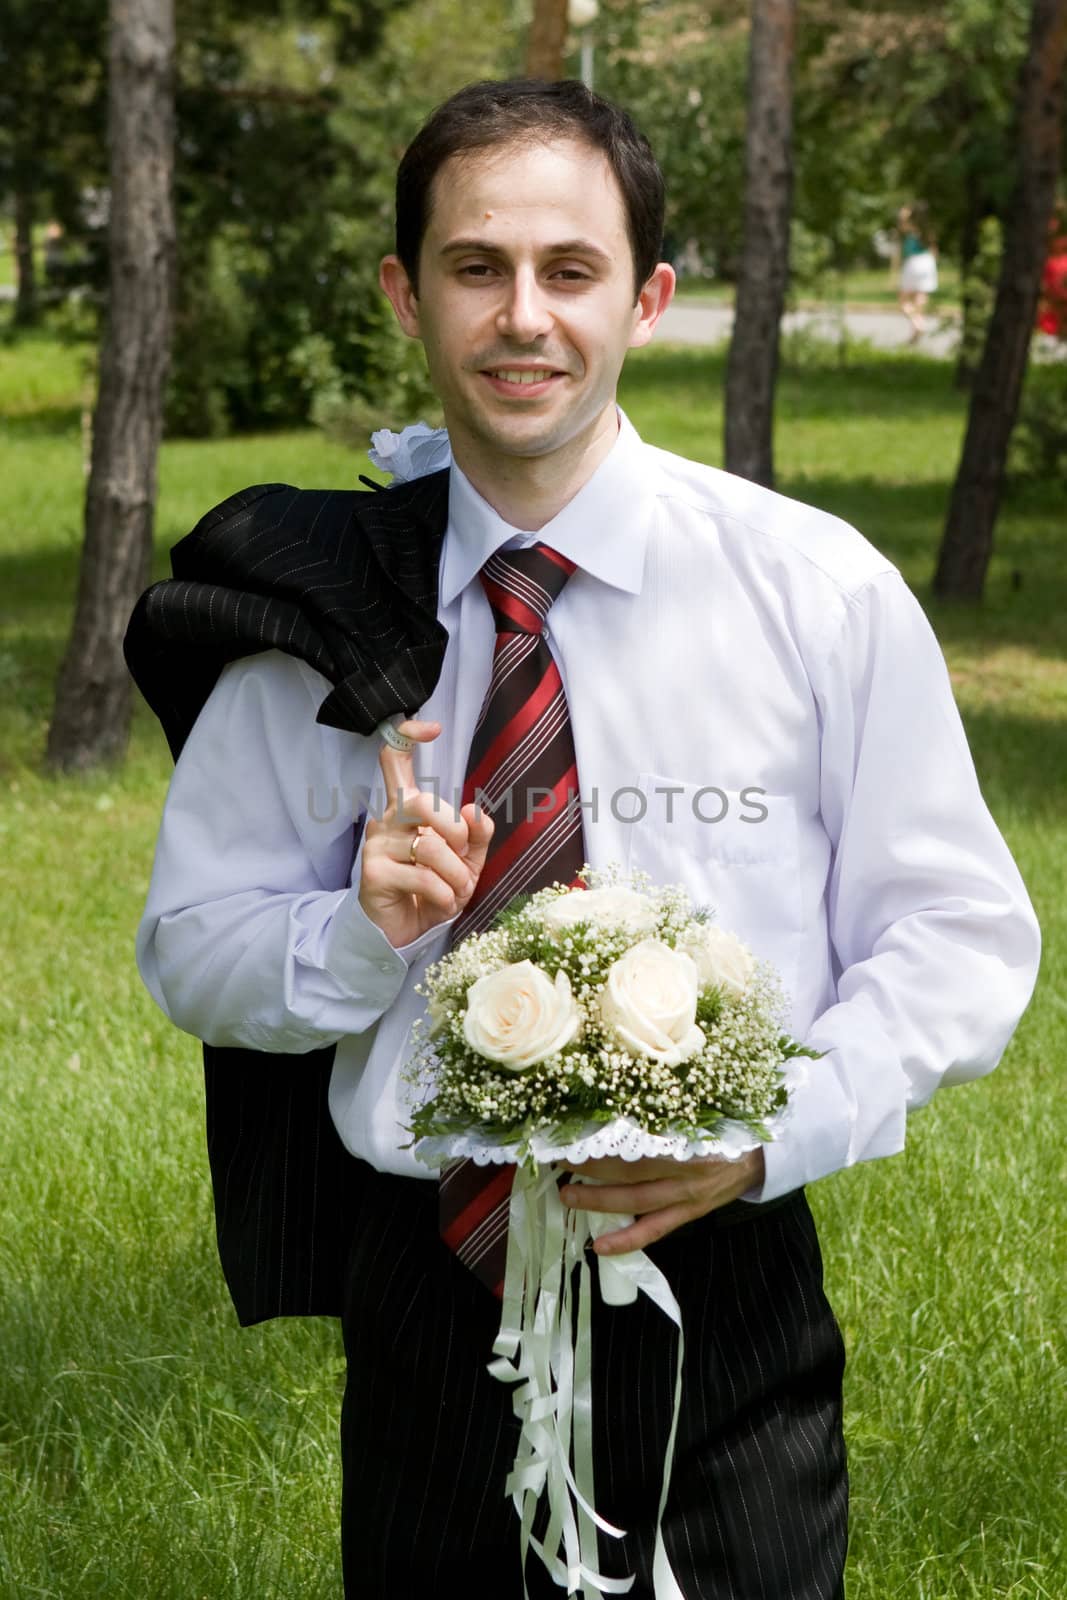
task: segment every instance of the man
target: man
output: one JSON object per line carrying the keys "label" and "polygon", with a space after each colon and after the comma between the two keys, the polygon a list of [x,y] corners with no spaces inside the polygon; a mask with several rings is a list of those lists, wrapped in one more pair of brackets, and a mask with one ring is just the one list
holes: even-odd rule
{"label": "man", "polygon": [[[398,175],[397,250],[382,261],[381,282],[406,333],[422,341],[453,449],[435,606],[448,643],[426,701],[382,741],[331,726],[325,677],[277,626],[223,672],[180,753],[137,947],[145,980],[169,1016],[213,1047],[305,1054],[336,1044],[330,1089],[332,1121],[361,1176],[342,1311],[349,1374],[342,1420],[345,1592],[351,1596],[522,1595],[517,1524],[503,1491],[516,1440],[508,1391],[485,1373],[500,1304],[441,1237],[438,1190],[407,1147],[402,1067],[424,967],[508,885],[507,860],[524,861],[522,888],[537,885],[539,860],[615,862],[685,886],[779,970],[790,996],[792,1030],[822,1052],[781,1140],[740,1161],[591,1163],[601,1186],[565,1185],[564,1202],[636,1217],[596,1243],[599,1253],[647,1247],[683,1308],[683,1408],[663,1535],[676,1590],[653,1578],[654,1533],[670,1408],[674,1332],[654,1306],[592,1307],[597,1508],[628,1535],[601,1551],[604,1571],[637,1574],[633,1595],[831,1597],[843,1594],[848,1487],[841,1424],[842,1339],[822,1291],[820,1251],[802,1185],[854,1162],[900,1151],[906,1114],[940,1085],[993,1069],[1030,995],[1038,960],[1038,932],[1022,882],[981,798],[936,641],[896,570],[853,529],[812,509],[642,443],[614,400],[625,351],[647,343],[673,292],[673,271],[660,261],[663,185],[649,148],[624,114],[575,83],[472,85],[437,111],[405,156]],[[458,803],[490,729],[493,771],[517,769],[520,801],[550,747],[576,772],[581,806],[532,822]],[[496,727],[513,662],[540,651],[544,704],[525,693]],[[545,602],[540,630],[507,623],[508,595]],[[419,485],[364,499],[383,520]],[[539,1568],[530,1567],[530,1594],[558,1593]],[[240,531],[248,495],[218,513]],[[283,517],[277,549],[294,545]]]}

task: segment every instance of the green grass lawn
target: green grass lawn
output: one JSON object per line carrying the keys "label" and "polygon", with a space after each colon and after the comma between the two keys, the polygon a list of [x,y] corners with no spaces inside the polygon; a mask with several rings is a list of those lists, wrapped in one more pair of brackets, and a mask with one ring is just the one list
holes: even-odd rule
{"label": "green grass lawn", "polygon": [[[0,1274],[4,1358],[0,1365],[0,1600],[335,1600],[339,1593],[337,1418],[343,1371],[339,1332],[332,1322],[236,1328],[215,1258],[203,1139],[198,1046],[156,1012],[135,971],[132,951],[170,766],[160,731],[142,707],[122,770],[62,782],[42,776],[38,763],[76,579],[83,481],[79,356],[42,338],[0,348],[0,867],[8,941],[0,1008]],[[1062,1199],[1065,1175],[1061,1031],[1067,1018],[1067,934],[1062,889],[1067,873],[1067,682],[1061,493],[1053,487],[1009,497],[983,609],[930,606],[926,593],[963,417],[947,365],[895,353],[784,370],[780,389],[779,470],[783,490],[850,518],[898,563],[929,609],[948,656],[985,792],[1030,885],[1047,941],[1040,991],[998,1071],[987,1081],[946,1091],[914,1118],[906,1154],[840,1174],[809,1191],[823,1237],[828,1285],[850,1352],[845,1394],[853,1496],[848,1600],[1065,1600],[1063,1441],[1067,1434],[1063,1338],[1067,1305]],[[367,462],[307,431],[164,447],[158,516],[159,556],[216,500],[252,481],[350,485]],[[654,348],[632,359],[621,398],[647,439],[703,460],[719,459],[722,354]]]}

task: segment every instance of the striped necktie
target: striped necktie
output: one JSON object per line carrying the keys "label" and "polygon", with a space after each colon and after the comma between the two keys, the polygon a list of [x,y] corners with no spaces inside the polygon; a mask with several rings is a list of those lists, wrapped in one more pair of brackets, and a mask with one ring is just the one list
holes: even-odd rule
{"label": "striped necktie", "polygon": [[[542,543],[492,555],[479,574],[497,626],[491,678],[472,741],[462,803],[479,801],[494,819],[495,828],[475,892],[453,930],[453,945],[470,933],[483,930],[516,893],[533,891],[554,882],[573,883],[584,860],[577,770],[572,733],[562,681],[544,634],[547,614],[574,569],[574,563]],[[446,1243],[494,1293],[502,1293],[513,1166],[486,1166],[462,1159],[444,1170],[440,1187],[440,1231]]]}

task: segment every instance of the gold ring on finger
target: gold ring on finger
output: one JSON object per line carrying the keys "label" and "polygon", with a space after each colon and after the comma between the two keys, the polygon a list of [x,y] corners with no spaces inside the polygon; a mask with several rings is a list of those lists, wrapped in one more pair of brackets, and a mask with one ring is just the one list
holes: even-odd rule
{"label": "gold ring on finger", "polygon": [[409,853],[409,864],[417,865],[417,854],[419,845],[426,829],[420,825],[416,830],[411,842]]}

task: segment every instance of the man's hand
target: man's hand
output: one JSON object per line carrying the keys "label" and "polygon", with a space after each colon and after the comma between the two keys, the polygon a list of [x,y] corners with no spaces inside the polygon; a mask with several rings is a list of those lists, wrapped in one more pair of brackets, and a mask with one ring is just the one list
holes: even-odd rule
{"label": "man's hand", "polygon": [[[381,820],[368,818],[362,856],[358,901],[369,918],[398,949],[461,911],[472,896],[485,860],[495,823],[471,802],[458,813],[437,795],[418,790],[411,752],[399,752],[383,742],[379,758],[388,802]],[[411,719],[399,723],[397,731],[419,742],[430,742],[440,734],[441,724]],[[417,861],[411,859],[412,842],[418,836]]]}
{"label": "man's hand", "polygon": [[732,1162],[716,1157],[679,1162],[672,1158],[648,1157],[632,1161],[611,1157],[590,1161],[568,1170],[598,1180],[595,1184],[580,1183],[565,1186],[559,1191],[563,1203],[573,1208],[606,1213],[635,1214],[635,1223],[597,1238],[592,1246],[598,1254],[607,1255],[642,1249],[679,1227],[723,1205],[763,1183],[765,1175],[764,1153],[760,1147]]}

